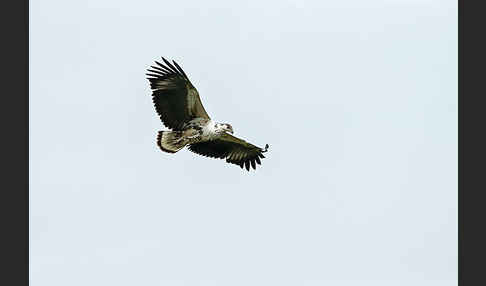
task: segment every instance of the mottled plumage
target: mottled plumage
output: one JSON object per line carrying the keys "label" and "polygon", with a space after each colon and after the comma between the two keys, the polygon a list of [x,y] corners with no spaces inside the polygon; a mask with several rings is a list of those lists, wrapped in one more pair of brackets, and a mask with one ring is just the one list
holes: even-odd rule
{"label": "mottled plumage", "polygon": [[232,125],[225,123],[215,123],[208,115],[201,102],[198,92],[180,66],[174,61],[170,62],[163,58],[162,59],[165,64],[155,61],[156,65],[152,66],[148,70],[147,76],[152,90],[152,98],[157,112],[164,125],[173,131],[159,131],[157,135],[157,144],[162,151],[170,153],[176,153],[184,147],[189,145],[189,150],[195,153],[212,158],[226,159],[226,162],[250,169],[256,169],[256,164],[261,164],[261,159],[265,158],[263,154],[269,148],[267,143],[264,149],[260,148],[232,135],[233,131]]}

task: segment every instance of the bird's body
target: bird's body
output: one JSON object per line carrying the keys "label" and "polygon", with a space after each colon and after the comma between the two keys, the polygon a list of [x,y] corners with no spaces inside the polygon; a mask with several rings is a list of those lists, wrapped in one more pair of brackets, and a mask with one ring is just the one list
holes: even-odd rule
{"label": "bird's body", "polygon": [[222,135],[227,129],[222,124],[213,122],[214,121],[210,120],[205,124],[203,125],[201,130],[200,131],[200,140],[203,141],[207,141],[215,139]]}
{"label": "bird's body", "polygon": [[188,145],[217,139],[222,136],[224,132],[228,130],[224,124],[216,123],[209,119],[199,118],[195,118],[182,127],[181,130],[169,131],[160,131],[160,137],[157,141],[158,146],[164,151],[171,153],[174,153]]}
{"label": "bird's body", "polygon": [[262,153],[267,152],[268,144],[262,149],[232,135],[234,130],[229,123],[219,123],[214,121],[209,117],[201,103],[198,93],[180,66],[173,60],[173,65],[162,57],[165,65],[156,61],[157,66],[152,66],[148,74],[152,92],[152,96],[155,107],[164,125],[172,129],[172,131],[159,131],[157,137],[157,144],[163,152],[174,153],[189,145],[189,150],[200,155],[216,158],[225,158],[226,162],[238,165],[249,170],[250,166],[255,170],[256,164],[261,164],[261,158],[265,158]]}

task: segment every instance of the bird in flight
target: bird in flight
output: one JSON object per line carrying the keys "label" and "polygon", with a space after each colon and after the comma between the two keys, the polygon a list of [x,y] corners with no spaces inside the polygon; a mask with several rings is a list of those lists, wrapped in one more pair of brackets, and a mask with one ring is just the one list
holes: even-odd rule
{"label": "bird in flight", "polygon": [[152,98],[156,111],[164,125],[172,131],[158,131],[156,144],[163,152],[176,153],[187,145],[189,150],[197,154],[213,158],[226,159],[226,162],[245,168],[249,171],[251,167],[256,170],[256,164],[261,164],[261,159],[266,157],[262,154],[267,152],[269,146],[266,144],[264,149],[251,144],[232,135],[234,130],[230,124],[216,122],[211,119],[202,105],[198,92],[180,66],[174,61],[170,62],[162,57],[165,64],[155,61],[156,65],[150,67],[147,74],[152,92]]}

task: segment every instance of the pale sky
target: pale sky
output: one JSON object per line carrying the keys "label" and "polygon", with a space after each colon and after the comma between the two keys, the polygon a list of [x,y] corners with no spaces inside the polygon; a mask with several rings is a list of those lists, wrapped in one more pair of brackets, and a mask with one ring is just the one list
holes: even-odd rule
{"label": "pale sky", "polygon": [[[78,1],[30,0],[30,282],[31,286],[142,285],[185,286],[269,285],[384,286],[456,286],[457,282],[457,1],[358,0],[324,1],[116,1],[100,0]],[[231,123],[236,135],[260,147],[271,145],[259,169],[248,173],[221,160],[211,159],[183,150],[174,155],[161,152],[155,144],[157,130],[164,130],[152,104],[146,69],[162,56],[178,61],[198,90],[207,111],[214,120]]]}

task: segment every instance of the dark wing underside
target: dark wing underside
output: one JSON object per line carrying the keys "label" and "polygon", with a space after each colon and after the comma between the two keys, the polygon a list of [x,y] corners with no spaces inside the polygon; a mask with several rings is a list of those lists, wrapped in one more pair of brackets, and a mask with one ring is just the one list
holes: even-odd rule
{"label": "dark wing underside", "polygon": [[147,74],[152,92],[152,98],[157,112],[166,127],[176,130],[181,130],[185,123],[195,118],[201,118],[210,119],[202,104],[198,93],[180,66],[173,60],[173,65],[163,57],[164,64],[155,61],[156,65],[150,67]]}
{"label": "dark wing underside", "polygon": [[265,158],[262,153],[267,152],[268,145],[263,149],[253,145],[243,140],[226,133],[223,136],[215,140],[207,141],[189,145],[189,150],[193,152],[207,157],[225,159],[226,157],[226,162],[238,165],[242,168],[245,167],[249,172],[250,166],[254,169],[256,169],[256,164],[261,164],[261,159]]}

